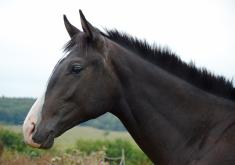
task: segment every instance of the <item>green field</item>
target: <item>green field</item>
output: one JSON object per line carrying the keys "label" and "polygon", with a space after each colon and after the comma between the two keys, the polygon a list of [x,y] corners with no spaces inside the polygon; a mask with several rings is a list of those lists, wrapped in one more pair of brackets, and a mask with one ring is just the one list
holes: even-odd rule
{"label": "green field", "polygon": [[[59,137],[55,139],[55,143],[54,146],[55,148],[60,150],[67,149],[73,147],[78,139],[93,140],[107,140],[124,139],[132,142],[135,143],[131,136],[130,136],[128,132],[121,131],[123,132],[117,131],[107,131],[94,128],[90,127],[85,127],[77,126],[67,131]],[[22,132],[22,128],[21,126],[11,125],[2,125],[3,128],[10,130],[17,133],[21,133]]]}
{"label": "green field", "polygon": [[[1,164],[16,165],[14,164],[23,165],[29,165],[33,164],[37,165],[41,165],[47,162],[51,165],[74,165],[74,162],[81,162],[77,164],[83,165],[100,164],[101,161],[111,164],[115,165],[119,164],[120,159],[114,162],[107,160],[106,162],[105,158],[109,157],[116,158],[120,158],[121,155],[123,159],[123,161],[125,156],[126,165],[152,165],[151,161],[147,157],[139,148],[127,132],[107,131],[94,128],[90,127],[75,127],[69,130],[55,140],[55,144],[51,149],[47,150],[34,149],[25,145],[23,142],[22,131],[22,127],[13,125],[0,125],[0,165]],[[2,145],[4,149],[1,149]]]}

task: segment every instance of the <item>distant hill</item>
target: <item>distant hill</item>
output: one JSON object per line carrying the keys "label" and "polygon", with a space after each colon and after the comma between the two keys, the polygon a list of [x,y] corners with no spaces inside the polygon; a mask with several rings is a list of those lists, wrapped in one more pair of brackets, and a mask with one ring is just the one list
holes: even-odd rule
{"label": "distant hill", "polygon": [[[0,123],[11,124],[18,125],[23,123],[24,119],[27,114],[28,111],[33,104],[35,100],[36,99],[30,98],[16,98],[0,97]],[[124,131],[125,129],[119,119],[109,113],[106,114],[96,119],[83,123],[82,125],[89,126],[101,129],[107,130]]]}

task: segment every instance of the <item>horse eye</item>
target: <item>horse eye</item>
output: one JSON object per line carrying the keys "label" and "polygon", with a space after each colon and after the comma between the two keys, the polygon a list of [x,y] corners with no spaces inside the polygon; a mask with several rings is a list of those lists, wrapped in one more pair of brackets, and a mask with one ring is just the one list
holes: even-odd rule
{"label": "horse eye", "polygon": [[72,74],[76,74],[80,73],[82,69],[83,69],[81,65],[77,64],[76,64],[72,66],[71,71]]}

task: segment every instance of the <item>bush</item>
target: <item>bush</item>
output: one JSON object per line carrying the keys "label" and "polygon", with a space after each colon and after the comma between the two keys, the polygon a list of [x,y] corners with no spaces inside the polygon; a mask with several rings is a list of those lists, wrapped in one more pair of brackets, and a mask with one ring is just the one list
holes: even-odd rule
{"label": "bush", "polygon": [[135,146],[130,142],[126,140],[118,139],[117,140],[111,141],[107,141],[98,140],[94,141],[86,140],[78,140],[76,144],[76,148],[79,150],[88,154],[90,154],[93,152],[101,151],[104,150],[107,156],[110,157],[120,157],[122,154],[122,149],[124,149],[125,155],[126,160],[125,160],[127,165],[133,164],[136,165],[141,165],[146,164],[144,165],[152,164],[150,160],[147,157],[140,149]]}
{"label": "bush", "polygon": [[29,147],[24,143],[22,134],[18,133],[11,132],[11,131],[0,128],[0,143],[2,143],[5,149],[6,149],[13,152],[17,152],[21,153],[26,154],[31,157],[37,157],[41,155],[44,151],[36,149]]}
{"label": "bush", "polygon": [[19,134],[14,133],[7,130],[5,130],[1,129],[0,132],[0,141],[3,143],[4,147],[9,149],[14,150],[21,152],[23,151],[24,147],[22,140]]}

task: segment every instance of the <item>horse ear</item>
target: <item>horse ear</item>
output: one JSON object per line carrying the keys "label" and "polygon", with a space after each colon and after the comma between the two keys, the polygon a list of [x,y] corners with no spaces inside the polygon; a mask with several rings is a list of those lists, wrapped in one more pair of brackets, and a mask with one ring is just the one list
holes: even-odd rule
{"label": "horse ear", "polygon": [[81,31],[71,24],[68,20],[66,16],[67,15],[63,15],[64,21],[65,26],[67,31],[69,34],[71,38],[76,34],[81,32]]}
{"label": "horse ear", "polygon": [[97,39],[99,34],[100,34],[99,30],[92,26],[86,19],[84,15],[80,9],[79,11],[81,20],[81,24],[84,31],[88,36],[89,38],[93,40]]}

